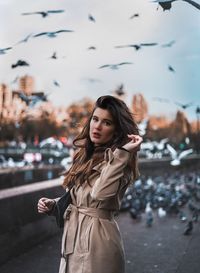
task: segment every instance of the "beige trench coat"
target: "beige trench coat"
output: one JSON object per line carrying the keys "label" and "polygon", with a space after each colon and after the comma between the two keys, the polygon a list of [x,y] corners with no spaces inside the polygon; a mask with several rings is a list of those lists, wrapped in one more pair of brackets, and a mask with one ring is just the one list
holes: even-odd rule
{"label": "beige trench coat", "polygon": [[124,249],[118,226],[114,218],[113,212],[119,210],[121,200],[127,187],[127,182],[123,179],[124,169],[128,162],[131,153],[121,149],[117,149],[113,152],[108,148],[105,153],[105,160],[101,163],[94,167],[94,172],[90,180],[91,188],[86,182],[81,186],[76,184],[71,191],[72,201],[72,205],[69,206],[64,215],[65,221],[62,240],[61,255],[61,259],[59,273],[125,273],[125,268]]}

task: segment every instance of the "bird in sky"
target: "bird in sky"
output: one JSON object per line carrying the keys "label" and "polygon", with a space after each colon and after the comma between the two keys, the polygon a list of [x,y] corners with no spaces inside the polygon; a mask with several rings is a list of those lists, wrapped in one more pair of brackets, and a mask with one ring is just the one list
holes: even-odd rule
{"label": "bird in sky", "polygon": [[6,54],[8,50],[12,49],[12,47],[8,47],[6,48],[0,48],[0,55]]}
{"label": "bird in sky", "polygon": [[135,48],[136,51],[140,49],[144,46],[155,46],[159,43],[141,43],[139,44],[133,44],[125,45],[115,46],[115,48],[125,48],[130,47]]}
{"label": "bird in sky", "polygon": [[89,82],[93,84],[94,83],[101,83],[102,81],[96,78],[87,78],[83,80],[87,80]]}
{"label": "bird in sky", "polygon": [[115,48],[125,48],[130,47],[135,48],[136,51],[142,48],[141,47],[139,44],[128,44],[130,45],[125,45],[115,46]]}
{"label": "bird in sky", "polygon": [[126,92],[124,90],[124,84],[123,83],[118,86],[117,87],[114,91],[113,89],[112,92],[111,92],[113,96],[122,100],[125,100],[126,94]]}
{"label": "bird in sky", "polygon": [[[176,0],[155,0],[152,2],[157,2],[163,9],[163,11],[168,10],[170,10],[172,6],[172,2],[178,1]],[[192,0],[180,0],[186,2],[190,4],[196,8],[200,10],[200,4],[199,4],[196,2]]]}
{"label": "bird in sky", "polygon": [[42,32],[32,36],[35,37],[44,36],[44,35],[50,38],[58,37],[56,36],[60,33],[67,32],[73,32],[73,30],[69,30],[63,29],[64,30],[60,30],[52,32]]}
{"label": "bird in sky", "polygon": [[130,19],[134,19],[133,18],[139,17],[139,13],[136,13],[132,15],[128,18]]}
{"label": "bird in sky", "polygon": [[193,105],[193,103],[192,102],[184,104],[179,102],[175,102],[175,104],[179,106],[184,110]]}
{"label": "bird in sky", "polygon": [[94,17],[94,15],[93,17],[90,13],[88,16],[88,18],[89,20],[95,23],[96,21]]}
{"label": "bird in sky", "polygon": [[15,79],[10,83],[13,84],[14,84],[18,81],[19,77],[20,76],[16,76]]}
{"label": "bird in sky", "polygon": [[123,65],[134,64],[131,62],[120,62],[122,63],[112,64],[106,64],[99,67],[99,69],[106,68],[108,67],[109,68],[113,70],[117,70],[119,67],[119,66]]}
{"label": "bird in sky", "polygon": [[90,50],[96,50],[96,47],[95,46],[91,46],[86,49]]}
{"label": "bird in sky", "polygon": [[24,43],[29,42],[27,41],[31,38],[32,34],[33,33],[29,34],[23,39],[21,40],[16,44]]}
{"label": "bird in sky", "polygon": [[30,12],[22,13],[22,15],[33,15],[37,14],[42,16],[42,18],[44,18],[48,16],[50,14],[62,13],[66,11],[62,9],[63,10],[48,10],[44,11]]}
{"label": "bird in sky", "polygon": [[66,58],[66,56],[59,56],[58,58],[57,53],[55,50],[53,53],[49,58],[54,60],[62,58]]}
{"label": "bird in sky", "polygon": [[29,63],[25,62],[27,61],[22,60],[18,60],[16,63],[11,65],[12,70],[13,69],[19,66],[29,66]]}
{"label": "bird in sky", "polygon": [[175,69],[170,65],[168,65],[168,69],[169,71],[174,73],[175,71]]}
{"label": "bird in sky", "polygon": [[173,44],[174,46],[175,40],[173,40],[169,42],[161,45],[162,47],[166,48],[167,47],[171,47]]}
{"label": "bird in sky", "polygon": [[169,99],[158,97],[153,97],[153,101],[154,100],[161,102],[168,103],[170,102]]}
{"label": "bird in sky", "polygon": [[18,95],[19,98],[25,102],[27,106],[32,107],[36,105],[36,103],[43,101],[47,101],[47,96],[42,92],[35,92],[31,94],[33,95],[29,95],[29,96],[20,91],[21,92],[17,91],[15,91],[12,93]]}
{"label": "bird in sky", "polygon": [[117,97],[121,97],[125,95],[124,86],[122,83],[116,90],[114,90],[113,94],[119,96]]}
{"label": "bird in sky", "polygon": [[53,52],[52,56],[49,58],[53,59],[57,59],[58,57],[57,58],[57,53],[55,52]]}
{"label": "bird in sky", "polygon": [[60,87],[60,83],[59,85],[58,81],[54,80],[53,83],[56,87]]}

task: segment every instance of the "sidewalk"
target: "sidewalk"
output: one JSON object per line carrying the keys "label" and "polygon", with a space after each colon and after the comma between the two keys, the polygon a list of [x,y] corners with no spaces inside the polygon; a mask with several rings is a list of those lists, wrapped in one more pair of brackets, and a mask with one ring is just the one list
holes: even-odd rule
{"label": "sidewalk", "polygon": [[[146,227],[144,218],[140,221],[133,220],[128,213],[121,213],[117,218],[124,242],[126,254],[126,273],[196,273],[200,272],[200,222],[194,224],[194,229],[191,235],[186,236],[182,235],[185,228],[185,223],[181,223],[179,219],[175,216],[168,216],[164,219],[158,219],[155,214],[154,222],[152,227]],[[57,236],[53,237],[20,256],[14,258],[2,266],[0,268],[1,273],[58,273],[60,252],[61,236],[60,231]]]}

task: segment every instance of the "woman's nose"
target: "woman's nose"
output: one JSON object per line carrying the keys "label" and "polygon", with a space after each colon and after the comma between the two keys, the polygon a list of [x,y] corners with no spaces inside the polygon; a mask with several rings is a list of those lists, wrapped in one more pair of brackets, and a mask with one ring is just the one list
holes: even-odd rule
{"label": "woman's nose", "polygon": [[100,121],[95,123],[95,128],[99,130],[101,129],[101,122]]}

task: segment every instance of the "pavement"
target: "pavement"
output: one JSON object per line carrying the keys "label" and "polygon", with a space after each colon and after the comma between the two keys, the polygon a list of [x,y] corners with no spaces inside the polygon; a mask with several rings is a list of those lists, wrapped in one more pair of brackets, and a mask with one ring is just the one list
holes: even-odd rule
{"label": "pavement", "polygon": [[[156,212],[154,212],[154,219],[152,227],[146,227],[145,218],[144,214],[140,220],[136,220],[131,218],[128,212],[121,212],[117,217],[117,221],[119,225],[124,243],[126,256],[126,273],[200,273],[200,222],[194,223],[194,228],[191,235],[185,236],[183,233],[185,229],[186,223],[181,222],[176,215],[168,215],[163,219],[158,218]],[[61,231],[58,231],[57,235],[41,243],[27,252],[17,257],[15,257],[0,267],[0,273],[57,273],[59,266],[61,235]]]}

